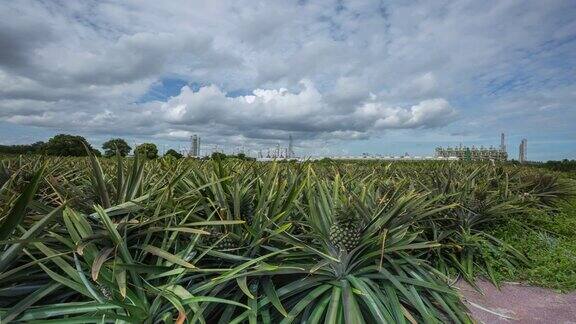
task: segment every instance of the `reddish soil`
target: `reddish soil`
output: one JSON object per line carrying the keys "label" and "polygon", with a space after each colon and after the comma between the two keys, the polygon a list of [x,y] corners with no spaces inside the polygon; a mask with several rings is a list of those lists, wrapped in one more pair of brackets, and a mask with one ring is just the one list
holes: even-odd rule
{"label": "reddish soil", "polygon": [[478,280],[477,284],[483,293],[477,291],[465,282],[461,281],[455,284],[460,290],[475,320],[479,323],[521,323],[525,324],[534,323],[542,324],[547,323],[559,324],[576,323],[576,293],[562,294],[549,289],[513,283],[503,283],[499,290],[490,283],[484,280]]}

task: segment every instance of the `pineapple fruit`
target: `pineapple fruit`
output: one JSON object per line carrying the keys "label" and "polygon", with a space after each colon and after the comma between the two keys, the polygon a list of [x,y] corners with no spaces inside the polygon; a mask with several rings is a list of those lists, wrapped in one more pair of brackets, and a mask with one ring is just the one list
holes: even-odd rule
{"label": "pineapple fruit", "polygon": [[205,246],[211,246],[215,244],[214,249],[217,250],[229,250],[238,248],[238,242],[233,238],[229,235],[224,238],[217,243],[216,242],[225,234],[215,229],[210,229],[207,231],[211,234],[206,235],[203,242]]}
{"label": "pineapple fruit", "polygon": [[351,212],[340,212],[334,223],[330,228],[329,233],[329,237],[332,244],[339,247],[339,248],[348,252],[357,247],[360,242],[362,230],[361,227],[361,223]]}
{"label": "pineapple fruit", "polygon": [[254,208],[253,204],[250,200],[246,199],[243,199],[243,200],[240,207],[240,215],[241,219],[245,221],[248,226],[252,226],[254,219]]}

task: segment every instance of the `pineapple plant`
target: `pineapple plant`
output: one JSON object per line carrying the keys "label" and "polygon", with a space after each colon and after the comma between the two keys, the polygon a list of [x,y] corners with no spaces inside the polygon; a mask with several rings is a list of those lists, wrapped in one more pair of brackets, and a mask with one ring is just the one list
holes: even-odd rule
{"label": "pineapple plant", "polygon": [[478,189],[473,192],[472,197],[470,201],[470,206],[474,211],[479,212],[484,211],[487,207],[488,203],[487,205],[488,192],[484,189]]}
{"label": "pineapple plant", "polygon": [[[440,274],[460,273],[468,281],[491,271],[492,254],[483,253],[487,248],[504,255],[511,265],[525,263],[523,255],[483,232],[521,208],[542,208],[562,197],[557,191],[564,189],[562,180],[534,172],[528,174],[492,170],[484,166],[450,163],[396,163],[392,168],[371,162],[304,165],[223,161],[214,164],[187,158],[171,164],[163,160],[150,161],[95,159],[90,170],[85,159],[46,158],[50,171],[41,177],[37,191],[31,180],[41,164],[26,156],[21,160],[9,159],[0,165],[0,182],[14,180],[0,192],[0,229],[8,233],[0,257],[0,289],[6,293],[0,300],[2,322],[38,320],[114,321],[118,319],[133,322],[172,322],[189,314],[208,323],[309,322],[351,323],[440,322],[470,323],[465,307]],[[22,308],[22,291],[30,289],[29,296],[51,296],[48,300]],[[202,304],[183,313],[172,302],[176,295],[189,305],[197,298]],[[72,246],[78,248],[78,258],[58,257],[69,253]],[[408,291],[413,298],[388,298]],[[388,277],[407,279],[393,284]],[[11,189],[21,182],[22,193]],[[45,257],[58,262],[40,262]],[[523,179],[533,173],[533,179]]]}

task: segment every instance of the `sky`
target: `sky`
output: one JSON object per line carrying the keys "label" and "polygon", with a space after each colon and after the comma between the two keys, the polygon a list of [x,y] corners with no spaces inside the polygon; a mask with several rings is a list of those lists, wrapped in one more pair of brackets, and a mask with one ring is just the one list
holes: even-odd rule
{"label": "sky", "polygon": [[528,160],[576,159],[576,0],[552,0],[368,1],[286,1],[175,1],[140,0],[126,1],[47,1],[5,0],[0,2],[0,144],[18,144],[44,140],[58,133],[80,134],[97,147],[111,137],[123,137],[131,144],[154,141],[162,150],[188,148],[192,133],[201,136],[204,150],[242,148],[252,153],[279,145],[285,146],[292,135],[297,155],[358,155],[363,153],[430,156],[437,146],[475,145],[498,146],[501,132],[506,132],[509,155],[516,159],[521,138],[528,138]]}

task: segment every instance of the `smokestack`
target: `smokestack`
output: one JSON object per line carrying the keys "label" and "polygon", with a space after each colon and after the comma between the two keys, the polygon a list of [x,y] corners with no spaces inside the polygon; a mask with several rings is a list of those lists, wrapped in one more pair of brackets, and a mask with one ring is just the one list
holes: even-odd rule
{"label": "smokestack", "polygon": [[519,162],[521,163],[525,163],[527,160],[527,139],[523,138],[521,142],[519,148]]}
{"label": "smokestack", "polygon": [[293,140],[292,135],[289,135],[289,143],[287,153],[287,158],[293,158],[295,156],[293,144]]}
{"label": "smokestack", "polygon": [[500,150],[504,152],[506,151],[505,137],[505,133],[502,132],[501,135],[501,141]]}
{"label": "smokestack", "polygon": [[191,136],[191,147],[190,151],[189,156],[196,157],[200,156],[199,155],[199,151],[200,139],[198,136],[199,135],[195,135]]}

